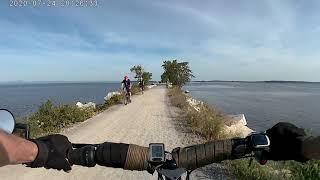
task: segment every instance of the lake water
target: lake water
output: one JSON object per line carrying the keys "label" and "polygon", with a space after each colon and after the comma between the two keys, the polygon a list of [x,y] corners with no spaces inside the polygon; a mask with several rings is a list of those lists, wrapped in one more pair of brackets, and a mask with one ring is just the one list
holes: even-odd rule
{"label": "lake water", "polygon": [[49,99],[54,101],[56,103],[70,104],[74,104],[79,101],[82,102],[87,102],[104,103],[104,98],[108,92],[118,90],[120,87],[120,83],[51,83],[49,84],[31,84],[9,85],[0,85],[0,108],[4,108],[9,110],[13,112],[16,117],[22,117],[27,115],[37,110],[41,104]]}
{"label": "lake water", "polygon": [[248,126],[258,131],[263,131],[280,121],[284,121],[291,122],[297,125],[311,130],[313,134],[320,135],[320,83],[254,83],[232,82],[212,82],[208,83],[192,83],[184,88],[188,89],[195,98],[216,106],[219,109],[227,113],[234,114],[245,114],[248,124]]}
{"label": "lake water", "polygon": [[[212,83],[192,83],[185,87],[196,98],[214,105],[226,113],[235,114],[244,113],[247,119],[248,126],[256,130],[261,131],[280,121],[288,121],[298,125],[312,130],[314,134],[320,134],[320,83],[256,83],[222,82],[214,82]],[[85,102],[92,101],[98,103],[103,103],[107,92],[118,90],[121,83],[54,83],[52,84],[31,84],[9,85],[0,85],[0,108],[10,109],[16,117],[25,116],[37,110],[42,103],[49,99],[57,103],[74,104],[78,101]]]}

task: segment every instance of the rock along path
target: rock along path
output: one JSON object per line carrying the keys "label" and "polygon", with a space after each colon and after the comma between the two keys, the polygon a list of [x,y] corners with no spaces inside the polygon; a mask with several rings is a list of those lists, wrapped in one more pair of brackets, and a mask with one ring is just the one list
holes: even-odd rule
{"label": "rock along path", "polygon": [[[142,95],[132,97],[132,103],[126,106],[122,105],[118,105],[111,108],[82,123],[76,125],[62,132],[62,134],[66,135],[72,143],[101,143],[106,141],[113,142],[118,142],[135,144],[145,146],[152,142],[163,142],[169,151],[175,147],[187,145],[187,141],[188,135],[177,131],[173,120],[175,112],[170,107],[166,93],[165,87],[158,87],[148,90]],[[144,171],[129,171],[121,169],[102,167],[97,165],[93,168],[89,168],[78,166],[73,166],[72,172],[66,173],[61,171],[51,170],[47,170],[43,168],[35,169],[27,168],[21,165],[14,165],[0,168],[0,180],[11,179],[40,180],[69,179],[67,180],[110,179],[156,179],[156,172],[153,176]],[[192,179],[208,179],[202,172],[203,171],[199,171],[194,174]],[[224,176],[217,176],[218,180]]]}

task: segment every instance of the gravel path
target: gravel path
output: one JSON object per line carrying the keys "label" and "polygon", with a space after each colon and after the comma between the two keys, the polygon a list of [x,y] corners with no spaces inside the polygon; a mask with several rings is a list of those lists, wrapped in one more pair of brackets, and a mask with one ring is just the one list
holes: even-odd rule
{"label": "gravel path", "polygon": [[[123,105],[115,106],[88,120],[62,132],[62,134],[66,135],[72,143],[101,143],[105,141],[137,144],[143,146],[147,146],[152,142],[164,142],[168,151],[175,147],[188,145],[190,142],[189,135],[177,130],[176,126],[173,119],[175,116],[174,108],[170,108],[166,94],[166,89],[163,87],[158,87],[145,92],[143,96],[133,96],[132,103],[126,106]],[[77,166],[73,166],[73,170],[69,173],[53,170],[47,170],[43,168],[36,169],[26,168],[21,165],[9,166],[0,168],[0,180],[11,179],[24,179],[28,180],[37,179],[44,179],[48,180],[59,179],[108,179],[156,179],[156,172],[154,177],[146,172],[128,171],[120,169],[109,168],[97,166],[93,168],[89,168]],[[195,172],[192,179],[208,179],[212,174],[208,176],[207,167]],[[213,176],[218,179],[225,179],[222,168],[219,166],[214,168],[216,173]]]}

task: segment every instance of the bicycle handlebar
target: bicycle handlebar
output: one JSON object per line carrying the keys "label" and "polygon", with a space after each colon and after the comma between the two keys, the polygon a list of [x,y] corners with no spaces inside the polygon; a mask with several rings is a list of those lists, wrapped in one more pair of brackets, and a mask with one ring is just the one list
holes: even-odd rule
{"label": "bicycle handlebar", "polygon": [[96,165],[95,156],[96,150],[95,146],[91,145],[87,145],[80,148],[76,149],[75,149],[68,153],[68,159],[71,164],[79,165],[87,167],[93,167]]}
{"label": "bicycle handlebar", "polygon": [[224,160],[230,159],[232,154],[232,140],[224,140],[222,141],[216,141],[208,142],[203,144],[195,145],[183,148],[177,148],[173,150],[172,155],[176,162],[178,167],[184,168],[187,170],[191,170],[191,171],[204,166],[210,164]]}
{"label": "bicycle handlebar", "polygon": [[[114,143],[109,143],[108,142],[101,144],[73,144],[74,149],[68,153],[68,159],[71,165],[79,165],[87,167],[93,167],[98,164],[108,167],[118,168],[122,168],[128,170],[135,170],[140,171],[147,170],[148,164],[148,147],[144,147],[132,144]],[[98,153],[96,149],[100,146],[105,146],[102,152]]]}
{"label": "bicycle handlebar", "polygon": [[[96,151],[97,147],[102,145],[74,145],[74,147],[78,147],[78,149],[74,149],[73,151],[69,152],[68,159],[71,164],[79,165],[89,167],[94,167],[97,163],[104,166],[118,168],[122,168],[128,170],[136,170],[138,171],[149,170],[150,164],[148,161],[149,148],[131,144],[111,143],[107,143],[110,145],[103,150],[104,155],[103,160],[98,156]],[[182,148],[175,148],[171,153],[174,160],[179,168],[183,168],[187,170],[194,170],[209,164],[232,158],[232,154],[234,154],[232,146],[234,142],[231,140],[223,140],[221,141],[214,141]],[[125,160],[121,162],[120,151],[124,150],[126,148],[126,155]]]}

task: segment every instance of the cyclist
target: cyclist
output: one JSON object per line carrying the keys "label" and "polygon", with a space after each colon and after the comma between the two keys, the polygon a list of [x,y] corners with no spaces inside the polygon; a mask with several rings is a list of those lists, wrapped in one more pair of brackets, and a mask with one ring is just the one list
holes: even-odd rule
{"label": "cyclist", "polygon": [[[27,163],[29,167],[35,168],[36,167],[43,167],[67,171],[71,170],[71,165],[67,159],[67,153],[72,150],[72,146],[67,137],[60,135],[50,135],[29,141],[16,136],[12,135],[0,130],[0,165]],[[315,159],[320,160],[320,136],[318,137],[306,136],[304,130],[289,123],[278,123],[266,132],[269,137],[271,142],[270,147],[270,153],[269,160],[294,160],[303,162],[310,159]],[[126,153],[128,150],[129,144],[105,143],[97,148],[96,160],[99,165],[116,167],[123,168],[126,160]],[[112,151],[116,156],[110,159],[110,151],[111,146],[113,149]]]}
{"label": "cyclist", "polygon": [[129,95],[129,99],[131,99],[131,82],[128,76],[126,75],[123,80],[122,83],[121,87],[123,91],[124,90],[126,96],[128,94]]}
{"label": "cyclist", "polygon": [[142,76],[139,80],[139,84],[140,90],[143,95],[144,92],[144,88],[145,84],[143,79]]}

